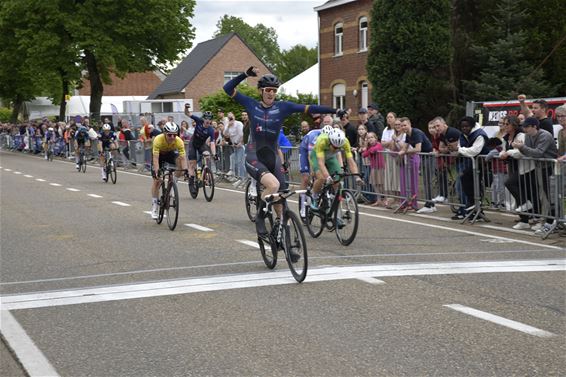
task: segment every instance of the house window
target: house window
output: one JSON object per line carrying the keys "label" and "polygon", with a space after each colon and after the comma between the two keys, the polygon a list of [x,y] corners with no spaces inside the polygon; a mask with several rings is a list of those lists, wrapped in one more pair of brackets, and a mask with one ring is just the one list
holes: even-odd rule
{"label": "house window", "polygon": [[367,17],[361,17],[359,21],[359,51],[367,51],[368,47],[367,38],[368,40],[368,24]]}
{"label": "house window", "polygon": [[238,76],[244,72],[225,72],[224,75],[224,84],[231,80],[232,79]]}
{"label": "house window", "polygon": [[343,84],[336,84],[333,88],[333,107],[339,109],[345,109],[346,103],[345,105],[346,86]]}
{"label": "house window", "polygon": [[343,54],[343,23],[339,23],[335,25],[335,56],[339,56]]}
{"label": "house window", "polygon": [[364,80],[361,84],[361,107],[367,108],[369,100],[368,89],[368,83],[365,81]]}

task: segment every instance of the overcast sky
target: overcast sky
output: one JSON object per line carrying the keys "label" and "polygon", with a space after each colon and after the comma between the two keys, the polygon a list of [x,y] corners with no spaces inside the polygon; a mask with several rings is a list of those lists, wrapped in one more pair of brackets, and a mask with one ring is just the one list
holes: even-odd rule
{"label": "overcast sky", "polygon": [[211,39],[216,29],[216,24],[225,14],[243,19],[248,24],[252,27],[260,23],[268,27],[273,27],[277,33],[279,46],[283,50],[287,50],[295,45],[300,44],[310,48],[315,47],[318,41],[317,13],[312,8],[324,4],[326,0],[313,1],[307,0],[267,0],[263,1],[251,0],[197,0],[192,23],[196,30],[196,35],[193,44],[193,48],[199,43]]}

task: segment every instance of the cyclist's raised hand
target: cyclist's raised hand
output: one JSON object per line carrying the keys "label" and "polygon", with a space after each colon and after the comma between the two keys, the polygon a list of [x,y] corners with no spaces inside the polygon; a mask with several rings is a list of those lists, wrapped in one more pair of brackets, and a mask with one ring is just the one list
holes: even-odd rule
{"label": "cyclist's raised hand", "polygon": [[249,78],[249,76],[256,77],[258,75],[259,71],[259,69],[257,67],[251,66],[246,70],[246,74]]}

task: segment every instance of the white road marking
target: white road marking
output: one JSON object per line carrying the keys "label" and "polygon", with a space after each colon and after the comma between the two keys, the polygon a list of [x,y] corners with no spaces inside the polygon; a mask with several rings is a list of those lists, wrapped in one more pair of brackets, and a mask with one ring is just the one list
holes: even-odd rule
{"label": "white road marking", "polygon": [[481,239],[480,242],[485,242],[501,244],[504,243],[513,243],[513,241],[509,240],[490,239],[489,239]]}
{"label": "white road marking", "polygon": [[426,218],[436,220],[448,222],[453,222],[455,221],[450,218],[443,217],[430,215],[416,214],[411,214],[411,216],[423,218]]}
{"label": "white road marking", "polygon": [[185,226],[193,228],[197,230],[203,231],[206,232],[210,232],[214,231],[213,229],[198,225],[199,224],[184,224]]}
{"label": "white road marking", "polygon": [[128,206],[132,206],[129,204],[118,201],[113,201],[112,203],[117,205],[126,207]]}
{"label": "white road marking", "polygon": [[89,196],[95,198],[102,198],[102,196],[94,194],[86,194]]}
{"label": "white road marking", "polygon": [[10,312],[3,310],[0,313],[0,328],[3,336],[6,340],[10,347],[18,357],[19,361],[29,376],[59,376],[59,375],[43,354]]}
{"label": "white road marking", "polygon": [[24,174],[24,177],[29,178],[33,178],[33,176],[31,175],[26,174],[25,176]]}
{"label": "white road marking", "polygon": [[36,178],[36,181],[41,182],[45,182],[46,180],[38,178]]}
{"label": "white road marking", "polygon": [[485,228],[492,229],[500,231],[512,232],[512,233],[528,235],[533,235],[534,231],[530,230],[518,230],[510,228],[497,226],[491,225],[479,225],[480,227]]}
{"label": "white road marking", "polygon": [[14,174],[19,175],[23,174],[22,173],[18,171],[15,171]]}
{"label": "white road marking", "polygon": [[54,186],[59,187],[63,185],[56,183],[55,183],[50,183],[51,186]]}
{"label": "white road marking", "polygon": [[13,170],[11,169],[5,168],[4,170],[8,172],[11,172]]}
{"label": "white road marking", "polygon": [[236,241],[246,245],[251,246],[255,248],[259,248],[260,247],[258,243],[253,241],[245,240],[238,240]]}
{"label": "white road marking", "polygon": [[[95,287],[72,290],[64,290],[36,292],[16,295],[8,295],[0,297],[0,310],[11,310],[37,308],[132,299],[139,298],[144,298],[244,288],[281,285],[288,284],[296,284],[289,271],[285,270],[260,273],[204,277],[143,283]],[[393,276],[411,276],[490,273],[503,272],[566,271],[566,259],[553,259],[549,260],[493,261],[444,263],[422,263],[378,265],[343,266],[312,269],[308,272],[306,283],[315,282]]]}
{"label": "white road marking", "polygon": [[66,190],[74,192],[78,192],[81,190],[74,188],[66,188]]}
{"label": "white road marking", "polygon": [[486,312],[461,305],[457,304],[452,304],[448,305],[442,305],[444,306],[457,311],[482,319],[516,330],[532,335],[545,338],[556,336],[555,334],[515,321]]}
{"label": "white road marking", "polygon": [[385,283],[385,282],[381,280],[373,278],[374,277],[361,277],[363,278],[358,278],[358,280],[374,285],[386,284]]}

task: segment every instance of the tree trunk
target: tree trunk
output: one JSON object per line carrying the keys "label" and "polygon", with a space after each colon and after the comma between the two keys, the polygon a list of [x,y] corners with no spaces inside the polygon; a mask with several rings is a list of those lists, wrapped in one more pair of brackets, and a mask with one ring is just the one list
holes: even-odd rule
{"label": "tree trunk", "polygon": [[65,121],[66,109],[66,104],[67,106],[66,99],[66,95],[68,94],[69,82],[64,76],[65,75],[61,74],[62,84],[62,96],[60,104],[59,121]]}
{"label": "tree trunk", "polygon": [[103,85],[98,68],[96,58],[92,52],[88,50],[84,50],[85,56],[89,78],[91,86],[90,103],[90,107],[89,109],[91,118],[91,123],[100,121],[100,116],[101,102],[103,94]]}
{"label": "tree trunk", "polygon": [[13,104],[13,108],[12,113],[10,117],[10,123],[16,124],[18,119],[18,116],[21,110],[23,103],[23,102],[19,96],[18,96],[14,99]]}

